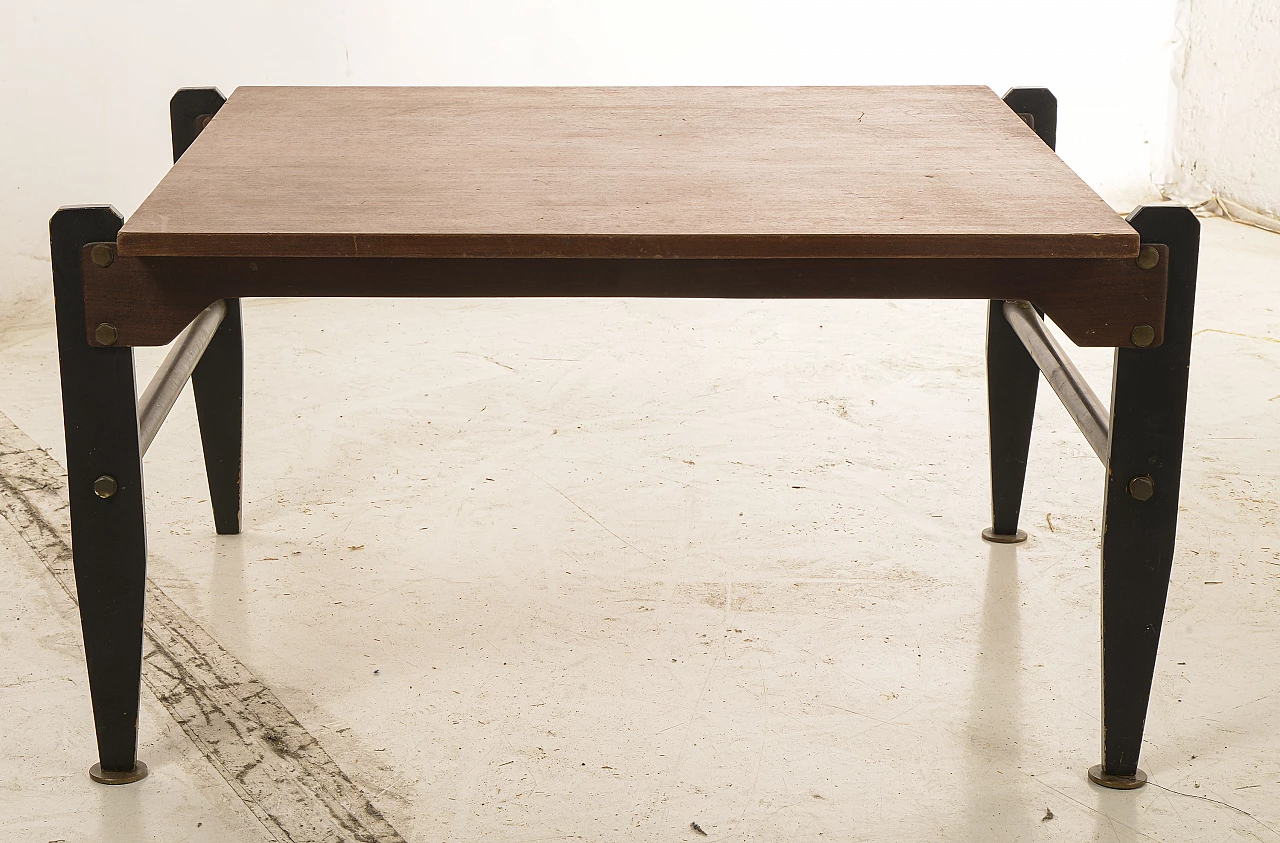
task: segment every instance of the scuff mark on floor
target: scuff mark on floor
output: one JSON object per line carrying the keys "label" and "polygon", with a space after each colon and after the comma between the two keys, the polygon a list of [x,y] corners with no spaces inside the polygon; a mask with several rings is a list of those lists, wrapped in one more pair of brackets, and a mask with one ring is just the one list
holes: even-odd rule
{"label": "scuff mark on floor", "polygon": [[[352,841],[359,843],[405,843],[403,838],[360,786],[348,776],[270,690],[149,578],[146,585],[143,681],[206,758],[275,839],[285,843]],[[77,601],[69,533],[69,509],[63,468],[0,413],[0,515],[13,526],[73,602]]]}
{"label": "scuff mark on floor", "polygon": [[1207,333],[1214,333],[1241,338],[1256,340],[1265,342],[1280,343],[1280,338],[1271,337],[1212,328],[1205,328],[1194,332],[1193,336],[1197,336]]}
{"label": "scuff mark on floor", "polygon": [[598,526],[626,546],[652,562],[657,562],[657,560],[611,529],[562,491],[540,476],[525,468],[524,470],[546,485]]}

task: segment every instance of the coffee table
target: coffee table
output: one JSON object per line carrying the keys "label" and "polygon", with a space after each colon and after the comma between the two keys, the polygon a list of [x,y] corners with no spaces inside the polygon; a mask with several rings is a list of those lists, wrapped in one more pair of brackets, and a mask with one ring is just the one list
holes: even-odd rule
{"label": "coffee table", "polygon": [[[1042,372],[1106,468],[1102,528],[1102,761],[1088,773],[1097,785],[1132,789],[1146,781],[1138,763],[1174,549],[1197,261],[1198,222],[1188,209],[1153,205],[1121,219],[1055,155],[1056,101],[1046,89],[1014,88],[1003,99],[980,87],[783,88],[239,88],[228,101],[214,88],[180,90],[170,102],[175,165],[127,223],[110,207],[61,208],[50,222],[75,569],[99,755],[90,775],[104,783],[127,783],[147,774],[136,753],[146,560],[142,457],[187,380],[193,383],[217,533],[240,530],[243,369],[239,299],[252,296],[451,297],[629,296],[737,298],[919,298],[988,300],[987,350],[993,516],[983,537],[996,542],[1024,541],[1018,522],[1037,387]],[[1046,327],[1045,315],[1078,345],[1116,347],[1110,408],[1104,407]],[[177,339],[150,385],[136,398],[132,347],[165,345]]]}

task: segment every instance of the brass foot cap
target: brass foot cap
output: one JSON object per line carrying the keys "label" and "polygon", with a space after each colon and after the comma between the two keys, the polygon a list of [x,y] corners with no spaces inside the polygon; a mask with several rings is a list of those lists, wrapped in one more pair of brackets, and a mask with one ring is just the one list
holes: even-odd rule
{"label": "brass foot cap", "polygon": [[1026,542],[1027,538],[1027,533],[1019,528],[1015,534],[1000,534],[996,533],[990,528],[985,528],[982,532],[982,538],[988,542],[1006,544]]}
{"label": "brass foot cap", "polygon": [[89,770],[89,775],[92,780],[99,783],[110,785],[119,785],[132,783],[145,778],[148,774],[148,767],[144,762],[137,760],[132,771],[104,771],[99,763],[95,763]]}
{"label": "brass foot cap", "polygon": [[1098,764],[1089,769],[1088,776],[1091,782],[1110,789],[1129,790],[1141,787],[1147,783],[1147,774],[1139,768],[1134,776],[1116,776],[1105,773],[1102,765]]}

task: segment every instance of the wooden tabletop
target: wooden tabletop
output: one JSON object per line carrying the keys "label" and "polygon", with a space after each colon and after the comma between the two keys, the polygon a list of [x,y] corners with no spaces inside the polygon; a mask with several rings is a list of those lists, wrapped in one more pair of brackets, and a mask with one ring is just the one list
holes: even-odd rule
{"label": "wooden tabletop", "polygon": [[237,89],[206,129],[124,226],[118,241],[120,254],[141,256],[600,257],[1034,257],[1123,258],[1138,254],[1139,236],[1088,187],[988,88],[971,87],[366,88],[247,87]]}

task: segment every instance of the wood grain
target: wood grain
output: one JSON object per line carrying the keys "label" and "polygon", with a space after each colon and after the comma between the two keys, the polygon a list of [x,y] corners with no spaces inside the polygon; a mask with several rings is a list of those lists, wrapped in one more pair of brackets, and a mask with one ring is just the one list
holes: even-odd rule
{"label": "wood grain", "polygon": [[986,87],[773,88],[250,88],[240,88],[124,227],[118,239],[121,255],[143,256],[750,258],[1052,257],[1117,258],[1137,255],[1139,237]]}

